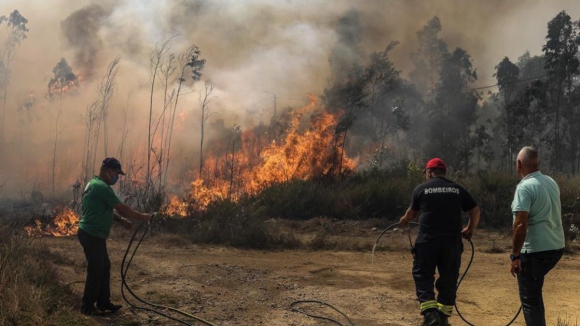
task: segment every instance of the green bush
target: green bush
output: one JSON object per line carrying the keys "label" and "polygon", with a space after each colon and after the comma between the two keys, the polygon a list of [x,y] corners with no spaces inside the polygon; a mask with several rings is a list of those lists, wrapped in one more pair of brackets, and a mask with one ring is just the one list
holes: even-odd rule
{"label": "green bush", "polygon": [[415,186],[405,175],[399,176],[386,172],[364,172],[343,180],[294,180],[286,183],[272,185],[251,198],[264,207],[266,216],[295,220],[305,220],[325,216],[342,220],[346,219],[391,218],[400,216],[409,205],[411,193]]}
{"label": "green bush", "polygon": [[258,249],[287,248],[294,248],[300,245],[299,241],[294,235],[281,232],[275,223],[268,223],[264,207],[253,204],[249,204],[246,198],[237,203],[225,200],[213,202],[205,211],[196,212],[185,218],[162,217],[157,220],[156,228],[166,232],[180,234],[194,243],[213,244],[222,244],[245,248]]}
{"label": "green bush", "polygon": [[319,216],[322,207],[327,207],[329,203],[329,198],[334,198],[334,194],[329,193],[329,190],[323,184],[307,180],[293,180],[285,183],[272,185],[256,195],[253,198],[258,206],[264,207],[264,213],[268,216],[299,220],[303,220],[311,218],[314,216]]}
{"label": "green bush", "polygon": [[513,222],[511,207],[514,192],[519,180],[516,175],[504,175],[495,173],[480,173],[476,175],[462,178],[456,181],[468,190],[477,202],[480,208],[481,214],[481,227],[494,228],[510,228]]}
{"label": "green bush", "polygon": [[[273,184],[254,195],[248,195],[236,203],[226,200],[215,201],[204,210],[191,212],[187,218],[165,218],[163,228],[170,232],[187,232],[193,241],[203,243],[223,243],[254,248],[269,248],[288,243],[294,243],[296,239],[280,237],[280,230],[274,230],[263,222],[274,217],[289,220],[309,220],[315,218],[324,217],[336,220],[357,220],[375,218],[392,221],[402,216],[410,203],[412,191],[419,184],[425,181],[422,169],[410,163],[405,174],[401,168],[391,171],[370,170],[352,174],[346,179],[294,180],[279,184]],[[520,180],[515,174],[484,172],[467,176],[449,171],[448,178],[457,182],[466,188],[478,203],[481,210],[481,227],[493,229],[511,229],[512,221],[511,205],[514,191]],[[580,196],[580,177],[555,176],[561,189],[564,217],[564,225],[569,239],[578,235],[571,231],[571,225],[580,225],[580,201],[574,206],[575,199]],[[321,235],[316,241],[324,243],[325,237]]]}

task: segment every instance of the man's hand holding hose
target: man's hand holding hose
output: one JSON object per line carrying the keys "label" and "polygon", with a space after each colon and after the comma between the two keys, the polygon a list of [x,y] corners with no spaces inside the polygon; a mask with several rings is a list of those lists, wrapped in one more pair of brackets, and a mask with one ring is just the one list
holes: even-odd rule
{"label": "man's hand holding hose", "polygon": [[127,220],[126,218],[136,219],[148,224],[156,213],[142,213],[137,211],[133,209],[129,206],[123,203],[120,203],[114,206],[114,216],[115,220],[119,221],[126,229],[131,229],[132,225],[131,221]]}
{"label": "man's hand holding hose", "polygon": [[400,218],[399,225],[403,228],[405,228],[409,226],[410,222],[418,218],[419,212],[413,210],[409,207],[406,212],[404,216]]}
{"label": "man's hand holding hose", "polygon": [[149,224],[154,216],[156,214],[154,213],[142,213],[142,218],[141,216],[140,220],[147,224]]}
{"label": "man's hand holding hose", "polygon": [[474,231],[478,224],[480,219],[480,210],[478,206],[475,206],[475,207],[468,211],[469,219],[469,221],[467,225],[462,231],[462,235],[465,239],[469,240],[473,237]]}
{"label": "man's hand holding hose", "polygon": [[151,212],[146,214],[144,214],[148,216],[148,218],[147,223],[149,224],[158,213],[156,212]]}

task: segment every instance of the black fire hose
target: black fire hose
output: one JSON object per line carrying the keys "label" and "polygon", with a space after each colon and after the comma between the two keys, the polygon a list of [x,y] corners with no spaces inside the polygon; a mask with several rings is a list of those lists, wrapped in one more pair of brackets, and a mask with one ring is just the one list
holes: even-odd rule
{"label": "black fire hose", "polygon": [[[137,227],[130,240],[123,258],[121,266],[121,275],[122,283],[121,292],[123,298],[132,308],[152,312],[185,325],[195,325],[160,311],[161,310],[174,312],[190,318],[209,326],[218,326],[210,322],[188,313],[174,308],[148,302],[141,298],[132,291],[126,281],[126,276],[132,261],[150,226],[149,222],[136,245],[128,261],[127,260],[128,254],[139,231],[143,227],[143,222]],[[315,300],[299,300],[291,303],[291,310],[299,312],[312,317],[334,322],[342,326],[343,324],[331,318],[307,313],[296,308],[295,305],[302,303],[315,303],[325,305],[335,310],[347,319],[351,325],[355,325],[348,317],[338,309],[327,303]],[[469,270],[473,261],[475,251],[473,243],[470,239],[467,239],[471,247],[471,256],[468,264],[462,275],[459,279],[456,288],[458,288]],[[399,223],[395,223],[384,229],[375,242],[372,251],[372,264],[374,264],[374,252],[379,241],[386,232],[399,225]],[[129,301],[124,291],[125,289],[138,301],[153,308],[138,306]],[[465,323],[471,326],[477,326],[464,318],[456,303],[455,308],[458,315]],[[521,305],[519,310],[506,326],[511,325],[518,317],[522,309]],[[408,236],[412,254],[414,254],[414,248],[412,244],[411,237],[409,231]],[[415,222],[411,222],[412,225],[419,225]]]}
{"label": "black fire hose", "polygon": [[[162,316],[185,325],[195,325],[161,311],[162,310],[173,312],[197,321],[203,324],[211,326],[217,326],[217,325],[193,315],[183,311],[170,307],[152,303],[144,300],[132,291],[126,281],[126,276],[132,261],[151,224],[143,222],[136,229],[131,238],[128,245],[121,264],[121,281],[122,279],[121,293],[123,298],[132,308],[151,312]],[[129,260],[127,261],[128,254],[139,231],[145,223],[146,227],[130,256]],[[130,301],[125,294],[125,288],[133,298],[142,303],[151,307],[143,306],[138,306]]]}
{"label": "black fire hose", "polygon": [[[291,303],[290,306],[291,310],[311,317],[332,322],[340,326],[356,326],[348,316],[344,313],[334,306],[330,304],[323,301],[313,300],[298,300]],[[307,312],[296,307],[298,305],[303,303],[312,303],[321,305],[326,306],[330,308],[338,313],[348,320],[349,324],[347,325],[343,324],[337,320],[332,318],[314,314]]]}
{"label": "black fire hose", "polygon": [[[474,247],[473,243],[471,239],[467,239],[471,247],[471,256],[468,264],[465,270],[459,279],[455,289],[458,289],[462,281],[466,275],[470,268],[474,258]],[[377,245],[382,236],[388,231],[401,224],[399,223],[394,223],[386,228],[379,236],[375,242],[372,251],[372,264],[374,264],[374,253]],[[456,302],[455,309],[459,317],[467,324],[471,326],[477,326],[469,321],[461,314]],[[512,324],[517,318],[522,310],[522,306],[520,304],[520,308],[510,322],[504,326],[508,326]],[[411,248],[411,252],[414,256],[414,247],[412,243],[411,238],[410,232],[407,232]],[[412,222],[409,224],[416,225],[420,224],[416,222]],[[374,278],[373,283],[374,285]]]}

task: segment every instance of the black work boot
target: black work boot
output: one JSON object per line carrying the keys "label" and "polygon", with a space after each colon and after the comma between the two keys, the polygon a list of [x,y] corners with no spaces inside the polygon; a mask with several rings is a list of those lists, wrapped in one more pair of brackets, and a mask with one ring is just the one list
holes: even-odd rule
{"label": "black work boot", "polygon": [[449,316],[445,315],[443,312],[439,311],[440,322],[440,326],[448,326],[448,320]]}
{"label": "black work boot", "polygon": [[122,305],[117,305],[110,302],[102,304],[97,303],[97,309],[101,311],[108,311],[115,312],[122,308]]}
{"label": "black work boot", "polygon": [[95,315],[99,314],[99,312],[95,307],[95,306],[91,304],[92,305],[82,305],[81,308],[81,313],[85,315]]}
{"label": "black work boot", "polygon": [[441,326],[439,313],[438,310],[434,309],[429,309],[423,312],[424,318],[424,320],[422,326]]}

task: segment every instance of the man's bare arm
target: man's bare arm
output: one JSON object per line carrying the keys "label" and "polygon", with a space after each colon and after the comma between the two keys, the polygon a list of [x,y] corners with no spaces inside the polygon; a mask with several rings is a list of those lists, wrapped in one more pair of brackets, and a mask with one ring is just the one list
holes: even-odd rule
{"label": "man's bare arm", "polygon": [[[515,220],[513,226],[513,231],[512,252],[513,256],[519,257],[522,248],[527,234],[529,212],[521,211],[516,212]],[[510,272],[512,276],[516,277],[518,273],[522,270],[521,261],[520,259],[512,259],[510,266]]]}
{"label": "man's bare arm", "polygon": [[529,212],[521,211],[516,212],[515,220],[513,226],[513,231],[512,252],[515,256],[519,255],[527,234]]}
{"label": "man's bare arm", "polygon": [[141,213],[133,209],[127,205],[123,203],[120,203],[112,207],[123,217],[141,220],[146,222],[150,221],[151,217],[151,214]]}
{"label": "man's bare arm", "polygon": [[468,211],[469,219],[467,226],[466,226],[462,232],[462,235],[467,239],[471,239],[476,228],[480,220],[480,210],[478,206],[475,206],[475,207]]}
{"label": "man's bare arm", "polygon": [[412,210],[409,206],[404,216],[402,217],[401,218],[399,222],[400,226],[404,227],[408,226],[410,222],[416,219],[419,215],[419,211]]}

